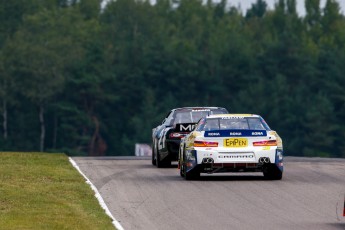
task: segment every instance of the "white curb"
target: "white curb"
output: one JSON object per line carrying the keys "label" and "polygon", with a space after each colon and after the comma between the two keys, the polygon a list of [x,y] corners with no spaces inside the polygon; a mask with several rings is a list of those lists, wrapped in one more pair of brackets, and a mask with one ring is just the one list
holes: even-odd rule
{"label": "white curb", "polygon": [[113,220],[112,222],[115,227],[119,230],[124,230],[120,223],[114,218],[108,208],[100,194],[97,189],[85,175],[80,169],[74,160],[70,157],[69,156],[69,160],[71,163],[78,171],[86,180],[86,183],[90,185],[92,189],[95,193],[95,196],[99,202],[101,206],[105,211],[108,216]]}

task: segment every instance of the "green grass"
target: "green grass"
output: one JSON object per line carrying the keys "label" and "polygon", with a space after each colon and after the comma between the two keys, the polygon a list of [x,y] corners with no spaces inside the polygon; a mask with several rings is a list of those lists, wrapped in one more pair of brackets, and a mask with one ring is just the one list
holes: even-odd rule
{"label": "green grass", "polygon": [[63,154],[4,152],[0,152],[0,229],[74,229],[114,229],[111,220],[105,213],[96,199],[92,190],[85,182],[85,180],[70,163],[67,156]]}

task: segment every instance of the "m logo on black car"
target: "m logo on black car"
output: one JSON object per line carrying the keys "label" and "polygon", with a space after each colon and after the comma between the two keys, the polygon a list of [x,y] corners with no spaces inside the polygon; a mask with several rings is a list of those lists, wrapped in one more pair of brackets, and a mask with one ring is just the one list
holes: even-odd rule
{"label": "m logo on black car", "polygon": [[176,131],[185,132],[192,132],[190,131],[194,130],[195,124],[177,124],[176,127]]}

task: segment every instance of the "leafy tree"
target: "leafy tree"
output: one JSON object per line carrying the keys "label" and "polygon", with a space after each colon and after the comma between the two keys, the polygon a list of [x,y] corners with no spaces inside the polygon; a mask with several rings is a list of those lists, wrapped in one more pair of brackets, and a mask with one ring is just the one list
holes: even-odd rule
{"label": "leafy tree", "polygon": [[330,146],[334,146],[335,142],[335,135],[336,125],[334,117],[333,107],[328,97],[321,94],[318,94],[308,99],[313,101],[311,102],[306,102],[310,105],[306,113],[305,120],[303,124],[304,128],[306,134],[304,138],[303,154],[306,156],[314,156],[314,155],[326,157],[331,157]]}
{"label": "leafy tree", "polygon": [[311,35],[312,39],[315,41],[317,41],[322,33],[321,24],[321,15],[320,4],[320,0],[307,0],[305,1],[306,15],[304,19],[305,23],[306,23],[307,29]]}
{"label": "leafy tree", "polygon": [[267,10],[267,3],[265,1],[261,0],[257,0],[256,3],[252,4],[251,8],[248,11],[247,9],[246,18],[256,17],[260,17],[259,18],[263,17]]}
{"label": "leafy tree", "polygon": [[64,80],[63,69],[69,59],[65,57],[73,48],[73,44],[70,39],[60,28],[67,29],[70,22],[62,19],[71,12],[45,10],[37,14],[25,17],[24,26],[17,31],[15,35],[14,40],[8,43],[8,49],[12,50],[13,54],[10,63],[13,69],[12,74],[16,76],[16,80],[18,83],[18,88],[23,96],[31,100],[39,109],[39,119],[41,127],[40,146],[40,151],[44,150],[45,135],[46,129],[44,116],[46,106],[57,94],[63,90]]}
{"label": "leafy tree", "polygon": [[100,10],[101,5],[101,1],[99,0],[81,0],[78,5],[80,9],[80,11],[84,16],[86,20],[91,19],[97,18],[100,13],[101,9]]}
{"label": "leafy tree", "polygon": [[[257,0],[244,16],[239,8],[229,7],[226,0],[219,1],[183,0],[157,0],[155,4],[145,0],[124,0],[110,1],[101,9],[99,0],[31,0],[3,1],[0,5],[0,92],[3,133],[0,138],[0,145],[7,150],[33,150],[62,151],[72,154],[97,155],[132,155],[135,142],[151,142],[151,128],[157,125],[171,108],[185,106],[223,106],[235,113],[259,113],[283,137],[285,152],[290,155],[345,157],[344,131],[345,97],[344,83],[345,64],[345,18],[339,11],[339,4],[334,0],[327,0],[324,8],[320,9],[320,0],[305,0],[306,16],[300,17],[296,12],[296,0],[277,0],[274,9],[268,9],[265,1]],[[37,136],[41,136],[38,148]],[[320,129],[324,132],[314,132]]]}

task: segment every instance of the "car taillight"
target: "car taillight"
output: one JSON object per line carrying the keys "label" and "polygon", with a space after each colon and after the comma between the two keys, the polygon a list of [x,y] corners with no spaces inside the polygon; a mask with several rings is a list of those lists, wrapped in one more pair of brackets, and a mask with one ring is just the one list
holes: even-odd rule
{"label": "car taillight", "polygon": [[267,140],[265,141],[253,142],[253,146],[277,146],[277,141],[275,140]]}
{"label": "car taillight", "polygon": [[185,134],[187,133],[176,133],[178,132],[174,133],[175,132],[169,134],[170,139],[171,138],[181,138],[187,135]]}
{"label": "car taillight", "polygon": [[194,141],[194,147],[218,147],[218,142],[214,142],[200,141]]}

